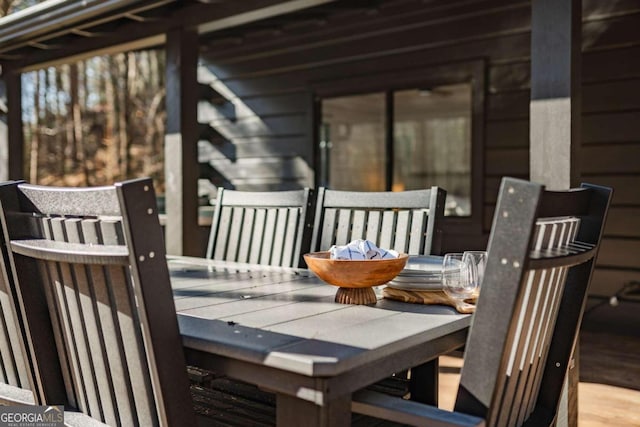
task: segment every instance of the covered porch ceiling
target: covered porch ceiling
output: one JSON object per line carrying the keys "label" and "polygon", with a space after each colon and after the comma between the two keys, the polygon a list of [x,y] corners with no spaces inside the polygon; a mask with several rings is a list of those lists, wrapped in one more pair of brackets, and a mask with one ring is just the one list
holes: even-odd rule
{"label": "covered porch ceiling", "polygon": [[180,29],[196,29],[200,37],[211,37],[215,34],[225,37],[237,37],[237,28],[241,26],[243,32],[274,30],[307,22],[320,22],[330,14],[352,10],[375,11],[379,1],[294,0],[290,1],[272,0],[48,0],[0,19],[0,61],[4,68],[22,72],[97,55],[164,45],[168,32]]}

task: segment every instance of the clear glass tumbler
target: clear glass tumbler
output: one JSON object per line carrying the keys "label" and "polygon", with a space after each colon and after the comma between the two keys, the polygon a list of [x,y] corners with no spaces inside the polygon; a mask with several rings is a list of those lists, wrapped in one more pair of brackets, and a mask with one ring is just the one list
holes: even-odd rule
{"label": "clear glass tumbler", "polygon": [[443,289],[446,294],[452,298],[461,299],[467,299],[473,297],[478,287],[477,270],[475,264],[471,261],[469,257],[465,257],[463,253],[449,253],[444,255],[442,272],[443,278]]}
{"label": "clear glass tumbler", "polygon": [[476,273],[474,278],[477,282],[477,286],[478,290],[480,290],[484,276],[487,260],[487,251],[466,251],[462,254],[464,259],[466,256],[466,262],[469,262],[475,265]]}

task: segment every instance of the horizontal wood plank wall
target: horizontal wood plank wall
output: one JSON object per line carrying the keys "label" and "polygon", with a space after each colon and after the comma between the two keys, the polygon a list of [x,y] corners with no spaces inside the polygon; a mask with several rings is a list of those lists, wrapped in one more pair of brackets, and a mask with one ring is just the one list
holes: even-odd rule
{"label": "horizontal wood plank wall", "polygon": [[[484,235],[453,241],[447,251],[482,244],[490,228],[500,179],[504,175],[527,178],[529,163],[530,2],[506,0],[451,1],[387,0],[370,3],[378,6],[365,6],[366,2],[339,2],[293,17],[283,17],[249,28],[240,28],[212,34],[202,42],[200,82],[214,87],[218,79],[235,99],[233,109],[218,100],[200,103],[199,120],[214,130],[200,144],[200,155],[217,177],[238,189],[257,190],[298,188],[305,185],[313,186],[312,86],[342,79],[392,71],[481,59],[486,60],[487,70],[485,117]],[[593,295],[611,296],[630,280],[640,280],[640,98],[640,0],[622,0],[614,2],[584,0],[583,22],[583,181],[614,186],[615,192],[592,290]]]}

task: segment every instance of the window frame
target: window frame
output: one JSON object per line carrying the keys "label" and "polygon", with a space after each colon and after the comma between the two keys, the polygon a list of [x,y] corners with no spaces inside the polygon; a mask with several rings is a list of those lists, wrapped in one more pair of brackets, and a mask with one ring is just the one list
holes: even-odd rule
{"label": "window frame", "polygon": [[[486,68],[484,59],[448,64],[436,65],[404,70],[387,71],[315,83],[311,85],[313,96],[313,158],[315,182],[319,182],[320,160],[320,126],[322,122],[322,100],[326,98],[365,94],[375,92],[385,93],[387,101],[386,112],[386,123],[393,119],[393,102],[389,102],[394,91],[424,87],[469,82],[471,86],[472,99],[471,104],[471,215],[464,217],[447,216],[444,220],[443,228],[446,234],[482,234],[484,221],[484,161]],[[392,126],[386,125],[387,160],[392,166],[386,168],[387,186],[392,182],[389,176],[393,170],[393,143]]]}

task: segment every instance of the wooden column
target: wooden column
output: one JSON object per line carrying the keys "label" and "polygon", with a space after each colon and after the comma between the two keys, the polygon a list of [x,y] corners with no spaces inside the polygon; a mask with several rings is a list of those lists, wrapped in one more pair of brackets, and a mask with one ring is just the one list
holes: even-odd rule
{"label": "wooden column", "polygon": [[[530,177],[532,181],[545,184],[548,189],[564,189],[578,185],[580,172],[579,163],[579,155],[581,144],[581,52],[582,8],[581,0],[537,0],[532,2],[530,138]],[[570,372],[564,390],[557,422],[558,426],[577,426],[579,367],[576,359]],[[577,358],[578,347],[574,351]]]}
{"label": "wooden column", "polygon": [[7,111],[4,107],[8,105],[7,101],[5,77],[0,71],[0,182],[8,180],[9,172],[9,152],[8,123]]}
{"label": "wooden column", "polygon": [[581,0],[537,0],[532,3],[530,138],[530,172],[531,180],[544,184],[550,189],[565,189],[578,183],[579,171],[578,154],[581,143],[580,132],[581,98],[580,94],[581,72]]}
{"label": "wooden column", "polygon": [[166,92],[167,130],[165,139],[166,219],[165,234],[167,253],[177,255],[205,256],[200,251],[199,244],[197,187],[199,175],[197,152],[198,133],[197,110],[198,97],[197,76],[198,50],[198,33],[194,30],[178,29],[167,34],[166,53]]}
{"label": "wooden column", "polygon": [[6,124],[1,131],[0,140],[0,144],[4,145],[0,152],[4,151],[4,158],[0,159],[2,163],[0,175],[0,180],[17,179],[22,179],[25,177],[24,170],[24,143],[22,119],[21,74],[18,72],[4,70],[2,76],[7,102],[7,109]]}

